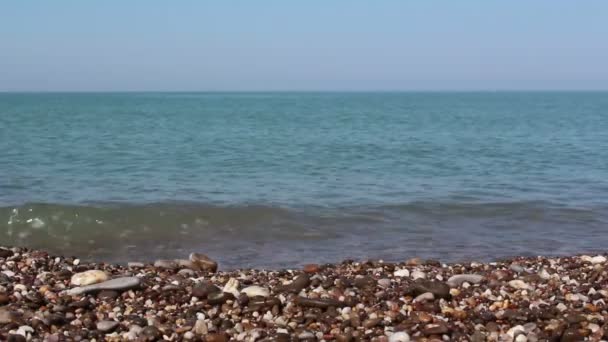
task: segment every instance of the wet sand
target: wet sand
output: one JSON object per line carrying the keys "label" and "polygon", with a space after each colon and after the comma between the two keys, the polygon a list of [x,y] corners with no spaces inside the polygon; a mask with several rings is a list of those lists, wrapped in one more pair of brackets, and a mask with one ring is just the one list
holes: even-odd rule
{"label": "wet sand", "polygon": [[376,261],[350,261],[324,265],[310,264],[294,270],[258,270],[246,269],[223,271],[220,259],[217,263],[201,254],[194,254],[182,260],[159,260],[152,264],[132,262],[127,265],[82,262],[72,257],[53,256],[43,251],[20,248],[0,248],[0,341],[154,341],[159,340],[182,341],[437,341],[599,341],[608,337],[607,284],[606,257],[602,255],[559,257],[516,258],[489,263],[443,264],[438,261],[413,258],[399,263]]}

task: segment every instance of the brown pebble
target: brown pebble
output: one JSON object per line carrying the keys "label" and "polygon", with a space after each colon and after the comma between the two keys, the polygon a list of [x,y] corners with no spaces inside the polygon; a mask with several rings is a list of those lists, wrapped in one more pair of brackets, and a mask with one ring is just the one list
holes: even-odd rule
{"label": "brown pebble", "polygon": [[189,257],[190,262],[192,262],[194,268],[196,268],[201,271],[215,273],[218,267],[218,263],[207,256],[207,255],[199,253],[191,253]]}
{"label": "brown pebble", "polygon": [[287,292],[295,293],[299,293],[303,289],[310,285],[310,277],[306,274],[301,274],[289,284],[285,285],[280,285],[274,288],[276,293]]}
{"label": "brown pebble", "polygon": [[334,299],[325,299],[317,298],[319,299],[309,298],[300,296],[296,298],[295,303],[302,306],[309,307],[323,308],[327,308],[331,306],[335,307],[339,307],[346,306],[347,304]]}
{"label": "brown pebble", "polygon": [[10,301],[10,300],[9,296],[5,293],[0,293],[0,305],[5,305],[9,303]]}
{"label": "brown pebble", "polygon": [[317,264],[307,264],[303,266],[303,271],[307,273],[316,273],[320,271],[320,266]]}
{"label": "brown pebble", "polygon": [[446,333],[450,331],[448,327],[445,323],[441,322],[436,322],[438,323],[426,325],[422,332],[423,334],[428,336],[429,335],[441,335]]}
{"label": "brown pebble", "polygon": [[205,337],[205,341],[208,342],[228,342],[229,340],[225,333],[218,333],[214,334],[209,334]]}
{"label": "brown pebble", "polygon": [[213,293],[217,293],[221,292],[221,289],[210,282],[205,281],[203,282],[198,283],[193,287],[192,292],[192,296],[196,297],[200,299],[206,299],[209,295]]}
{"label": "brown pebble", "polygon": [[365,329],[369,329],[374,327],[378,325],[382,320],[380,318],[377,318],[373,319],[368,319],[363,322],[363,326]]}

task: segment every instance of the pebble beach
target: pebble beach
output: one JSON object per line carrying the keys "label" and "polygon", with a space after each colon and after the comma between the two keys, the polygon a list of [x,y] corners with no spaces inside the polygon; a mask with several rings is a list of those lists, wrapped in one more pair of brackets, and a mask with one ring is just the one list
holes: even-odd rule
{"label": "pebble beach", "polygon": [[241,269],[223,271],[219,262],[201,253],[194,253],[179,260],[158,260],[150,263],[130,262],[121,265],[83,262],[76,258],[50,255],[43,251],[20,248],[0,248],[0,341],[337,341],[585,341],[600,341],[608,338],[608,312],[605,301],[608,296],[606,266],[607,258],[603,255],[556,257],[515,258],[488,263],[444,264],[436,260],[408,259],[398,263],[347,260],[336,264],[309,264],[300,269],[270,270]]}

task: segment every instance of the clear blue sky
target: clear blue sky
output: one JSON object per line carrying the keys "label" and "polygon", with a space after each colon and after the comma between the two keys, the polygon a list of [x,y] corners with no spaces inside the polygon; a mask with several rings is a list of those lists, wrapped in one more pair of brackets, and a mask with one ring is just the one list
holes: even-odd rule
{"label": "clear blue sky", "polygon": [[0,91],[52,91],[71,90],[94,91],[135,90],[392,90],[547,89],[608,89],[608,1],[517,0],[513,1],[395,0],[356,1],[320,0],[292,1],[287,0],[265,1],[158,1],[154,0],[52,1],[2,0],[0,4]]}

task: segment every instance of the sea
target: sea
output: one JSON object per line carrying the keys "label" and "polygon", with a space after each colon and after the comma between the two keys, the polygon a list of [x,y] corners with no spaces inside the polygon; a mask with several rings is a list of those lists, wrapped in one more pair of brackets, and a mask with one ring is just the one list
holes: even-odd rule
{"label": "sea", "polygon": [[221,267],[289,268],[308,263],[340,262],[344,259],[402,261],[415,256],[447,262],[487,261],[516,256],[586,254],[608,251],[608,92],[531,92],[382,92],[134,93],[0,93],[0,245],[40,248],[55,254],[105,262],[152,261],[156,259],[183,258],[195,250],[218,260]]}

